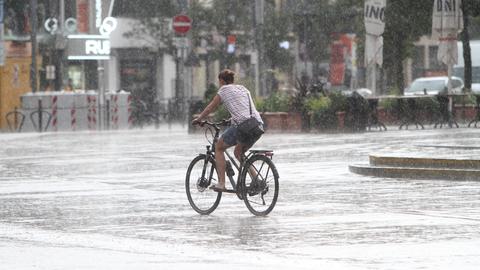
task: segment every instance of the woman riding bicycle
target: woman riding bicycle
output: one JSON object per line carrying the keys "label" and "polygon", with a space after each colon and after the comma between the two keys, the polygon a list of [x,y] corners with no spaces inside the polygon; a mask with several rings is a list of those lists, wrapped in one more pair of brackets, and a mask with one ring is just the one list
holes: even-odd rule
{"label": "woman riding bicycle", "polygon": [[[212,188],[217,191],[225,191],[225,177],[226,163],[224,153],[230,146],[235,146],[234,153],[235,157],[241,162],[244,154],[261,136],[263,132],[263,122],[260,115],[256,109],[248,89],[241,85],[234,84],[234,77],[235,73],[231,70],[225,69],[219,73],[218,77],[220,88],[217,94],[201,113],[198,117],[193,120],[192,124],[198,124],[207,116],[216,109],[222,102],[231,115],[231,126],[227,128],[218,141],[215,146],[215,151],[216,167],[219,180],[217,185]],[[255,127],[246,131],[242,126],[239,131],[239,125],[248,124],[247,121],[251,123],[254,122]],[[256,121],[251,119],[252,118],[256,119]]]}

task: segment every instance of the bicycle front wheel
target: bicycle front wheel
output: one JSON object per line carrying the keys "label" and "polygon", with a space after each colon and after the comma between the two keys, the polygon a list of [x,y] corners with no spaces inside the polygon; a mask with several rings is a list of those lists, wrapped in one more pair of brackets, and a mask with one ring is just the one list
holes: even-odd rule
{"label": "bicycle front wheel", "polygon": [[197,212],[203,215],[209,214],[215,210],[219,204],[221,197],[221,192],[217,192],[209,189],[210,186],[217,183],[217,174],[214,160],[203,155],[200,155],[193,159],[188,168],[186,176],[185,185],[187,197],[192,208]]}
{"label": "bicycle front wheel", "polygon": [[245,204],[251,213],[258,216],[264,216],[269,214],[273,209],[277,201],[279,190],[279,176],[275,165],[269,157],[262,155],[255,155],[248,159],[245,164],[242,174],[241,181],[241,191]]}

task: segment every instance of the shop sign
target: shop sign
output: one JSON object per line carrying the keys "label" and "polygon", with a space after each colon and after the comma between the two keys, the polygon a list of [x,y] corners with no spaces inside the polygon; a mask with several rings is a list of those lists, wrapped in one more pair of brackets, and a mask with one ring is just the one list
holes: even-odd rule
{"label": "shop sign", "polygon": [[67,51],[69,60],[106,60],[110,59],[110,41],[108,36],[98,35],[68,35],[68,47]]}
{"label": "shop sign", "polygon": [[26,57],[31,57],[31,43],[29,42],[20,42],[8,41],[4,41],[5,49],[5,56],[8,57],[15,57],[19,58]]}
{"label": "shop sign", "polygon": [[46,68],[46,79],[50,80],[54,80],[55,78],[55,66],[53,65],[47,65]]}

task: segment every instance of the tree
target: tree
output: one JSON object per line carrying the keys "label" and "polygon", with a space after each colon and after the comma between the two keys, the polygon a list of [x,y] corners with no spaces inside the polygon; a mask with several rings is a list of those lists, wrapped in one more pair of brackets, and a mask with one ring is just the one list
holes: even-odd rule
{"label": "tree", "polygon": [[469,28],[469,24],[470,8],[473,8],[471,1],[463,0],[461,8],[462,8],[464,28],[461,35],[462,42],[463,48],[463,56],[457,56],[460,57],[464,57],[464,84],[466,89],[471,89],[472,83],[472,67],[471,54],[470,43]]}
{"label": "tree", "polygon": [[[171,29],[169,29],[169,22],[168,20],[178,13],[179,7],[175,5],[174,1],[167,0],[158,2],[154,0],[145,0],[149,3],[142,1],[142,5],[137,1],[131,1],[121,2],[125,5],[124,9],[128,10],[128,14],[136,19],[133,23],[132,27],[132,31],[125,33],[125,37],[138,40],[142,40],[160,52],[163,51],[173,54],[173,42]],[[147,9],[143,8],[146,6],[150,7]]]}
{"label": "tree", "polygon": [[283,71],[290,72],[293,65],[294,58],[288,49],[280,48],[280,43],[286,41],[291,43],[294,41],[294,37],[290,36],[292,17],[284,11],[276,12],[270,8],[266,13],[264,32],[264,39],[265,59],[271,70],[278,68]]}
{"label": "tree", "polygon": [[477,0],[463,0],[462,4],[462,8],[464,23],[464,29],[462,32],[461,36],[463,47],[463,56],[457,56],[460,57],[464,57],[464,83],[466,89],[471,89],[472,85],[472,62],[471,58],[470,37],[470,16],[480,16],[480,6]]}
{"label": "tree", "polygon": [[430,33],[431,29],[433,0],[420,1],[416,0],[389,0],[387,4],[385,13],[386,21],[384,36],[384,67],[390,85],[397,89],[402,93],[405,87],[404,82],[404,78],[403,61],[413,54],[413,43],[421,36]]}
{"label": "tree", "polygon": [[350,33],[359,36],[364,32],[363,27],[363,1],[347,0],[328,1],[324,0],[320,1],[303,0],[295,3],[293,14],[294,28],[300,43],[305,44],[305,50],[300,57],[305,61],[311,61],[313,65],[313,74],[319,73],[319,67],[320,63],[329,61],[330,57],[330,46],[338,33]]}

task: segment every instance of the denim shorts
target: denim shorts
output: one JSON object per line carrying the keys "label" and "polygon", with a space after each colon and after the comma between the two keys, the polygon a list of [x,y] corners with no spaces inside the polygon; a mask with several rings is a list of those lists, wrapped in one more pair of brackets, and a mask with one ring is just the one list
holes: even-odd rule
{"label": "denim shorts", "polygon": [[226,144],[230,146],[236,145],[237,143],[237,127],[232,125],[233,126],[229,126],[222,134],[221,137],[225,143]]}
{"label": "denim shorts", "polygon": [[[229,127],[222,133],[221,137],[225,143],[226,144],[230,146],[236,145],[238,142],[238,134],[237,127],[233,125]],[[262,136],[260,135],[258,136],[250,137],[246,138],[246,141],[241,143],[249,148]]]}

